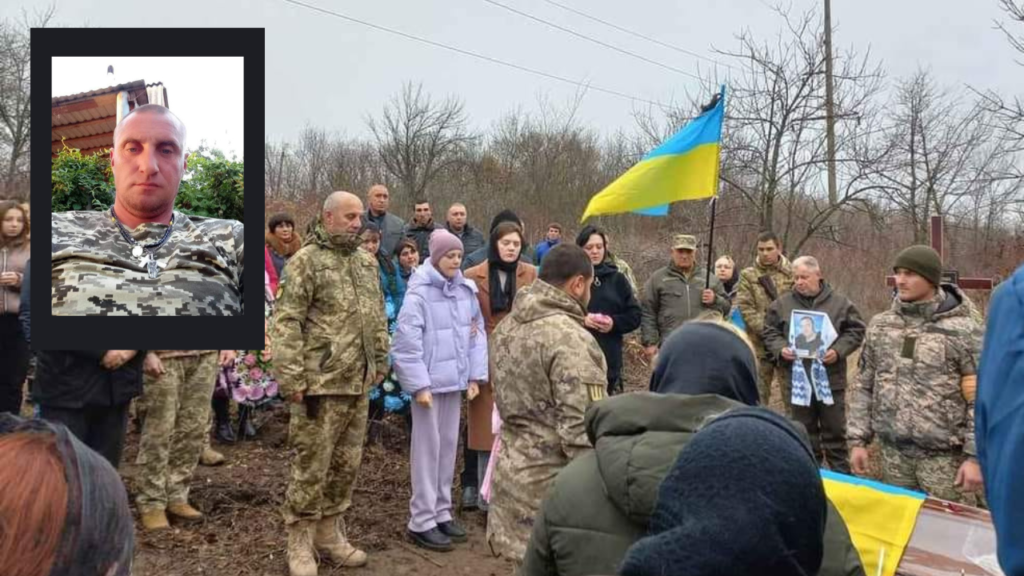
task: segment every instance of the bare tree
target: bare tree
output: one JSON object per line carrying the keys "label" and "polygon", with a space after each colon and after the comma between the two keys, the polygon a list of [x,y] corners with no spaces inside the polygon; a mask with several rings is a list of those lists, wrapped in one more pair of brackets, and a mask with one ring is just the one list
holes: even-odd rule
{"label": "bare tree", "polygon": [[[898,82],[886,133],[892,152],[886,156],[885,169],[878,171],[878,176],[885,185],[886,197],[909,222],[913,230],[915,242],[925,242],[928,237],[928,222],[930,214],[952,215],[962,211],[970,211],[972,203],[977,211],[996,198],[986,193],[997,190],[998,174],[1010,168],[1006,161],[1008,152],[993,125],[993,114],[981,101],[963,105],[965,94],[949,92],[938,87],[928,72],[920,71],[909,78]],[[1016,193],[1012,187],[998,198],[1005,200]]]}
{"label": "bare tree", "polygon": [[[858,56],[852,49],[838,52],[835,57],[835,101],[837,125],[837,161],[841,193],[834,204],[827,200],[824,92],[825,59],[822,20],[813,9],[795,18],[782,9],[777,10],[785,27],[773,43],[759,41],[746,31],[739,35],[739,49],[719,52],[738,61],[742,70],[732,77],[723,145],[722,180],[756,212],[760,229],[779,229],[786,251],[798,251],[809,239],[820,236],[839,243],[841,226],[835,217],[843,211],[866,207],[868,196],[879,187],[868,178],[882,152],[873,142],[877,110],[873,102],[881,88],[882,70],[868,55]],[[706,92],[714,92],[716,84],[707,83]]]}
{"label": "bare tree", "polygon": [[397,182],[399,192],[413,198],[426,197],[428,187],[438,174],[462,158],[464,149],[475,141],[475,136],[470,133],[463,103],[456,98],[450,97],[438,103],[432,101],[429,96],[423,93],[422,85],[405,84],[400,94],[394,97],[386,105],[379,120],[368,116],[367,123],[376,141],[378,154],[387,171]]}
{"label": "bare tree", "polygon": [[0,196],[28,198],[29,153],[31,120],[30,107],[31,79],[29,30],[33,27],[45,27],[51,22],[56,9],[52,6],[31,16],[23,12],[20,22],[0,21],[0,159],[3,163],[0,179]]}

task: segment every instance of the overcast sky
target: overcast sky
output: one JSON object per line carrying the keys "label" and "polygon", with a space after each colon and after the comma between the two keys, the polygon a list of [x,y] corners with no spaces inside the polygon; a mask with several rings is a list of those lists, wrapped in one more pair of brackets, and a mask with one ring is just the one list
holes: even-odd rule
{"label": "overcast sky", "polygon": [[[168,103],[171,109],[183,122],[187,129],[187,148],[192,151],[205,141],[208,146],[220,149],[229,157],[243,158],[243,111],[244,103],[242,99],[243,59],[239,57],[230,58],[84,57],[59,57],[52,60],[52,97],[66,96],[142,79],[148,84],[162,82],[167,88]],[[107,78],[108,65],[114,65],[114,79]],[[233,105],[221,106],[225,98],[231,99]],[[219,86],[215,99],[211,86]]]}
{"label": "overcast sky", "polygon": [[[306,123],[355,136],[366,136],[365,114],[379,114],[383,103],[407,81],[422,82],[427,92],[438,97],[453,93],[464,100],[475,127],[484,128],[511,108],[536,109],[538,95],[560,104],[573,95],[575,87],[409,40],[279,0],[181,0],[171,5],[105,0],[56,0],[59,24],[130,27],[249,26],[266,27],[266,133],[271,140],[293,139]],[[622,55],[514,14],[481,0],[376,0],[372,2],[346,2],[339,0],[300,0],[348,16],[571,79],[657,101],[681,100],[694,81],[680,74]],[[1001,32],[994,29],[993,20],[1002,17],[996,0],[861,0],[857,2],[834,2],[835,46],[853,46],[882,60],[890,79],[910,74],[919,67],[931,69],[942,83],[958,88],[966,84],[1024,96],[1024,72]],[[615,1],[609,0],[557,0],[563,4],[690,51],[714,57],[712,48],[734,48],[736,33],[746,28],[761,39],[772,40],[782,24],[762,0]],[[619,32],[565,11],[544,0],[498,0],[510,6],[685,71],[697,71],[697,59]],[[620,128],[632,130],[631,101],[591,90],[580,109],[581,119],[607,135]],[[47,5],[51,0],[15,0],[0,7],[2,16],[17,16],[21,8]],[[175,84],[147,72],[144,79],[167,81],[172,107],[177,104]],[[819,4],[821,0],[792,0],[794,12]]]}

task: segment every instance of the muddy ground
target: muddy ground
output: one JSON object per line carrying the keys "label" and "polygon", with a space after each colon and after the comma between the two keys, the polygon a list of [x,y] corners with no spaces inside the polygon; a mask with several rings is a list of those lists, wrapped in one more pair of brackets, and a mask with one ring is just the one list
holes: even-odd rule
{"label": "muddy ground", "polygon": [[[287,414],[284,408],[266,413],[257,439],[227,446],[214,444],[227,458],[227,464],[213,468],[199,466],[192,483],[191,500],[207,517],[197,525],[174,525],[171,531],[153,535],[139,532],[134,574],[138,576],[184,576],[188,575],[253,576],[287,575],[284,528],[278,511],[286,487],[290,454],[287,447]],[[385,420],[380,442],[367,446],[350,510],[346,515],[349,535],[355,544],[369,553],[369,566],[356,569],[331,569],[328,564],[321,567],[320,575],[347,574],[362,576],[416,575],[421,576],[501,576],[513,574],[511,563],[493,557],[485,540],[485,515],[477,511],[456,510],[458,519],[468,528],[470,540],[449,553],[426,552],[410,545],[405,537],[410,491],[407,442],[408,437],[401,419]],[[626,390],[646,389],[650,369],[639,357],[639,346],[634,342],[627,347]],[[131,426],[126,453],[121,468],[130,496],[134,500],[138,434]],[[782,408],[776,391],[771,405]],[[458,507],[458,478],[456,474],[455,501]]]}

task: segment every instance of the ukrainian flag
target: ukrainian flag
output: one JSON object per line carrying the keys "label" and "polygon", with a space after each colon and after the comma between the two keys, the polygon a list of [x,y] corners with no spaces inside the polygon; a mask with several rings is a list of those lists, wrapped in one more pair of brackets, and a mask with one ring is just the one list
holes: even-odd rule
{"label": "ukrainian flag", "polygon": [[821,475],[827,496],[839,512],[846,524],[855,547],[858,552],[867,575],[894,576],[906,547],[912,535],[919,512],[927,495],[874,481],[833,472],[821,469]]}
{"label": "ukrainian flag", "polygon": [[630,212],[652,215],[667,215],[669,202],[714,197],[717,191],[721,135],[724,116],[725,86],[723,85],[716,103],[711,109],[704,112],[665,142],[650,152],[638,163],[592,198],[583,215],[581,222],[592,216]]}

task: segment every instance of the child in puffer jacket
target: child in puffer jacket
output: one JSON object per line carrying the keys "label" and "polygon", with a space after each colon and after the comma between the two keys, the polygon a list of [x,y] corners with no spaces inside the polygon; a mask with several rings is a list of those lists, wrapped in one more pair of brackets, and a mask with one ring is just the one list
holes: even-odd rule
{"label": "child in puffer jacket", "polygon": [[476,295],[477,285],[463,277],[460,268],[463,252],[462,242],[447,230],[439,229],[432,233],[429,241],[430,259],[417,268],[410,279],[392,343],[392,361],[402,388],[416,400],[411,408],[413,421],[411,452],[412,493],[408,534],[415,544],[431,550],[447,551],[452,549],[452,542],[464,542],[467,538],[466,531],[454,521],[452,515],[452,487],[459,434],[461,392],[465,390],[470,401],[478,394],[480,383],[488,381],[487,343],[483,317]]}

